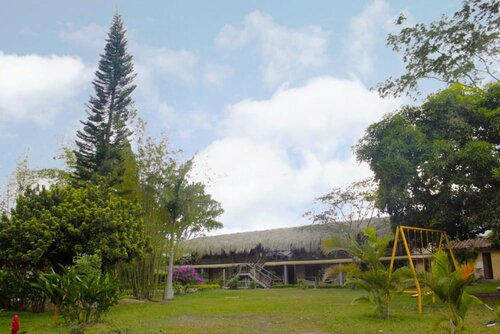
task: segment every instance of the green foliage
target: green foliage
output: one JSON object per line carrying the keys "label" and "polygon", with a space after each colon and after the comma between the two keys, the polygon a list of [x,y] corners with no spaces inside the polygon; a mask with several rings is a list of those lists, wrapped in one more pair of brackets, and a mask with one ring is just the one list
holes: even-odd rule
{"label": "green foliage", "polygon": [[222,224],[215,219],[223,213],[223,211],[219,203],[213,199],[210,194],[205,193],[205,185],[200,182],[195,182],[191,181],[188,175],[192,168],[193,164],[192,160],[189,160],[172,171],[170,178],[166,180],[160,194],[160,203],[166,214],[163,227],[166,232],[167,240],[168,257],[167,272],[168,272],[165,293],[165,299],[173,299],[174,295],[172,287],[173,268],[175,251],[178,242],[200,235],[205,232],[222,227]]}
{"label": "green foliage", "polygon": [[22,311],[43,312],[46,299],[42,293],[31,285],[36,279],[35,275],[32,273],[25,273],[17,269],[4,267],[5,268],[0,269],[0,309]]}
{"label": "green foliage", "polygon": [[76,188],[69,186],[53,186],[49,189],[29,189],[18,198],[16,207],[11,211],[10,218],[5,215],[0,220],[0,262],[11,267],[44,269],[60,265],[69,265],[77,254],[101,254],[104,268],[109,268],[119,261],[126,261],[136,256],[141,250],[144,243],[142,233],[142,213],[139,206],[119,197],[105,186],[88,184],[84,187]]}
{"label": "green foliage", "polygon": [[110,309],[118,300],[118,284],[114,282],[108,274],[101,274],[101,260],[99,256],[95,255],[91,256],[85,255],[76,259],[74,265],[68,269],[64,269],[60,275],[54,271],[40,275],[37,283],[33,283],[33,286],[43,291],[54,305],[58,307],[60,313],[75,333],[82,333],[87,325],[97,323]]}
{"label": "green foliage", "polygon": [[[499,11],[499,3],[495,0],[465,0],[462,8],[451,17],[443,16],[438,20],[427,25],[420,23],[410,27],[403,27],[399,33],[389,35],[387,39],[387,45],[397,52],[403,52],[402,59],[406,67],[406,73],[395,79],[391,77],[377,86],[380,96],[398,96],[404,93],[411,95],[418,92],[418,80],[431,78],[450,84],[458,82],[471,87],[477,87],[487,80],[498,81],[498,64],[500,28],[498,19]],[[406,18],[401,14],[395,24],[403,25]]]}
{"label": "green foliage", "polygon": [[96,78],[92,83],[95,93],[91,98],[87,106],[87,120],[82,122],[84,129],[77,131],[77,150],[74,151],[76,159],[74,175],[74,180],[79,184],[86,181],[96,181],[95,175],[106,178],[107,183],[114,186],[120,184],[125,171],[123,151],[130,145],[128,139],[131,133],[127,126],[130,119],[135,115],[131,94],[137,86],[132,84],[134,78],[132,58],[127,51],[127,42],[123,25],[120,15],[116,14],[109,32],[104,51],[95,74]]}
{"label": "green foliage", "polygon": [[229,280],[228,280],[226,284],[229,289],[233,290],[237,289],[239,284],[239,280],[237,275],[235,275]]}
{"label": "green foliage", "polygon": [[[143,256],[135,258],[129,263],[119,265],[119,272],[122,282],[131,288],[135,297],[139,299],[152,299],[159,282],[159,273],[164,267],[165,263],[163,254],[167,253],[165,238],[166,232],[164,224],[166,215],[165,208],[160,205],[160,194],[166,180],[170,179],[170,176],[177,163],[173,159],[175,152],[171,152],[165,139],[156,140],[145,136],[146,125],[144,121],[139,120],[136,133],[137,139],[137,154],[134,159],[138,177],[136,190],[128,195],[135,196],[144,211],[144,227],[143,232],[147,242],[143,249]],[[124,184],[126,184],[127,171],[124,176]]]}
{"label": "green foliage", "polygon": [[453,265],[449,259],[448,254],[441,250],[433,255],[432,269],[430,273],[425,272],[421,274],[421,279],[426,286],[445,304],[447,312],[447,317],[441,321],[448,321],[450,327],[449,329],[451,334],[459,334],[463,332],[464,328],[464,321],[466,313],[470,306],[474,303],[481,303],[476,297],[469,294],[465,291],[466,287],[471,283],[474,277],[474,267],[471,263],[462,265],[456,270],[452,269]]}
{"label": "green foliage", "polygon": [[219,289],[222,287],[218,284],[195,284],[191,285],[187,285],[187,288],[190,289],[195,289],[199,291],[208,290]]}
{"label": "green foliage", "polygon": [[381,261],[381,259],[387,249],[388,244],[392,240],[392,236],[388,235],[381,237],[377,237],[375,229],[367,227],[364,231],[364,237],[353,240],[339,239],[333,239],[325,240],[322,245],[323,250],[326,254],[336,250],[344,250],[354,257],[355,265],[358,267],[346,266],[343,268],[337,268],[327,271],[325,278],[330,274],[336,274],[338,270],[345,270],[350,278],[346,281],[345,285],[353,285],[365,291],[366,295],[357,298],[352,302],[361,301],[368,301],[374,305],[378,317],[384,319],[388,317],[389,311],[389,303],[392,297],[393,293],[402,290],[403,284],[411,275],[409,268],[401,268],[391,273],[387,267]]}
{"label": "green foliage", "polygon": [[496,173],[500,168],[500,82],[487,86],[484,90],[468,88],[460,85],[455,85],[429,98],[420,106],[407,106],[370,126],[356,147],[357,158],[368,163],[379,185],[377,196],[377,207],[390,214],[393,226],[404,225],[434,228],[444,230],[452,237],[465,238],[474,236],[489,229],[493,231],[493,240],[499,242],[498,208],[500,208],[500,179]]}
{"label": "green foliage", "polygon": [[360,181],[354,182],[345,186],[334,188],[328,193],[320,197],[316,198],[316,202],[321,204],[324,208],[321,212],[308,211],[303,215],[312,220],[313,223],[326,224],[331,224],[336,227],[336,232],[344,237],[348,239],[354,239],[359,232],[365,227],[369,227],[372,223],[373,218],[379,217],[379,213],[376,209],[375,202],[376,185],[373,179],[369,178]]}

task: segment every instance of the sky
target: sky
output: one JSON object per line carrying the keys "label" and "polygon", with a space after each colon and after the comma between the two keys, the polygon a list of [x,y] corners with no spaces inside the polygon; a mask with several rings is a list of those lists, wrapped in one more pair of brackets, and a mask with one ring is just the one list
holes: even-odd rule
{"label": "sky", "polygon": [[[85,105],[92,93],[91,82],[114,14],[118,11],[123,19],[130,53],[134,58],[137,88],[133,95],[138,115],[148,123],[148,133],[155,137],[167,137],[173,149],[182,149],[184,158],[195,157],[194,177],[206,183],[208,192],[221,203],[225,213],[219,218],[225,227],[216,234],[303,225],[310,223],[302,214],[314,207],[314,199],[337,187],[371,176],[368,165],[357,162],[351,148],[362,136],[368,126],[404,104],[413,102],[404,98],[383,100],[371,88],[388,77],[401,75],[404,69],[400,56],[384,46],[387,33],[398,31],[393,22],[400,12],[405,13],[409,24],[430,22],[459,9],[461,1],[410,0],[326,1],[160,1],[14,1],[0,0],[0,192],[4,190],[19,158],[28,152],[30,168],[62,167],[62,162],[57,159],[63,146],[72,146],[81,121],[86,118]],[[437,87],[432,83],[423,83],[422,90],[430,92]]]}

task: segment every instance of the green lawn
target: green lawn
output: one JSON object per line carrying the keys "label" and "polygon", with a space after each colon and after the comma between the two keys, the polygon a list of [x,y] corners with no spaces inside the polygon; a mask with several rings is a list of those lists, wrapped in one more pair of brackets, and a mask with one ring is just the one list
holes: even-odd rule
{"label": "green lawn", "polygon": [[[433,324],[442,314],[442,307],[426,302],[423,316],[417,314],[417,301],[407,295],[396,296],[391,305],[390,317],[387,321],[374,318],[372,306],[364,303],[352,305],[351,300],[359,295],[358,291],[347,289],[284,289],[260,290],[211,290],[188,295],[177,296],[175,300],[166,304],[149,302],[121,304],[115,307],[102,323],[88,330],[88,333],[240,333],[306,333],[311,334],[332,333],[425,333],[433,328]],[[68,333],[63,326],[53,325],[52,313],[38,314],[21,313],[21,329],[30,333]],[[480,305],[473,307],[467,317],[468,327],[471,333],[499,333],[500,327],[487,328],[482,324],[495,318],[495,314]],[[0,312],[0,333],[7,333],[10,325],[11,312]],[[500,300],[487,300],[491,306],[500,305]],[[486,287],[494,292],[494,284]]]}

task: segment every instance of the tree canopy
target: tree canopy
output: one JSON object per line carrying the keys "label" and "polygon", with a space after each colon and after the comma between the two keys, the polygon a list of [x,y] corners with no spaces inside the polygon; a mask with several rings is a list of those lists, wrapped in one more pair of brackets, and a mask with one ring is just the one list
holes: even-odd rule
{"label": "tree canopy", "polygon": [[167,267],[168,274],[167,279],[167,285],[165,291],[165,299],[170,299],[174,298],[172,285],[173,265],[175,249],[178,241],[185,240],[201,234],[203,232],[221,228],[222,224],[215,219],[223,213],[221,205],[205,192],[205,185],[199,182],[193,182],[188,175],[192,168],[192,160],[189,160],[173,170],[170,176],[160,194],[160,204],[165,210],[166,216],[164,222],[164,228],[166,232],[167,240],[167,246],[169,259]]}
{"label": "tree canopy", "polygon": [[[399,96],[404,93],[411,96],[418,92],[418,84],[420,79],[435,79],[448,84],[459,83],[471,87],[482,87],[485,82],[498,79],[499,41],[500,33],[499,2],[495,0],[466,0],[460,10],[450,17],[443,15],[440,19],[427,24],[419,23],[413,26],[405,27],[398,33],[389,35],[387,39],[387,45],[397,52],[402,52],[406,73],[397,78],[391,77],[377,86],[378,91],[381,96]],[[402,26],[406,19],[402,13],[395,23]]]}
{"label": "tree canopy", "polygon": [[119,261],[131,259],[141,251],[144,241],[142,230],[142,212],[139,206],[118,196],[104,186],[88,184],[79,188],[69,186],[53,186],[49,189],[29,189],[17,199],[16,207],[10,211],[10,218],[5,213],[0,220],[0,262],[14,267],[34,268],[42,270],[52,266],[71,264],[74,257],[80,254],[101,254],[104,268],[109,268]]}
{"label": "tree canopy", "polygon": [[311,211],[305,213],[304,216],[310,218],[314,223],[327,224],[335,224],[338,233],[348,240],[353,240],[361,233],[363,229],[370,226],[373,219],[380,216],[375,204],[375,195],[376,185],[373,179],[369,178],[340,187],[333,188],[330,192],[317,198],[316,201],[324,206],[323,210],[319,212]]}
{"label": "tree canopy", "polygon": [[85,181],[92,180],[96,174],[106,178],[111,185],[120,184],[125,168],[123,164],[123,150],[129,148],[129,137],[132,132],[128,127],[130,119],[135,115],[131,94],[137,86],[132,84],[134,78],[132,57],[127,51],[127,41],[125,37],[125,31],[120,15],[116,14],[109,32],[104,51],[95,74],[96,77],[92,83],[95,93],[90,99],[87,105],[87,121],[82,121],[83,129],[77,132],[77,148],[74,152],[76,157],[76,163],[74,177],[76,181]]}
{"label": "tree canopy", "polygon": [[393,225],[429,226],[445,230],[453,237],[465,238],[474,236],[489,229],[493,230],[494,240],[498,243],[500,239],[500,228],[498,220],[500,204],[500,83],[497,82],[488,86],[483,90],[455,84],[449,88],[430,97],[420,106],[406,106],[369,127],[364,136],[355,147],[357,158],[369,164],[379,185],[377,196],[377,204],[380,209],[390,214]]}

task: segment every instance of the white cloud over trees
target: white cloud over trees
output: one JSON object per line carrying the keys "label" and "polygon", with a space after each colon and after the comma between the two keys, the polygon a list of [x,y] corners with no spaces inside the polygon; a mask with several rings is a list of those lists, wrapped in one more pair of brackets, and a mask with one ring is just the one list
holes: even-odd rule
{"label": "white cloud over trees", "polygon": [[198,175],[203,175],[207,170],[211,178],[210,192],[222,203],[225,210],[222,220],[225,224],[225,231],[252,230],[304,224],[302,213],[309,209],[313,199],[335,186],[339,186],[370,175],[368,167],[357,163],[349,148],[359,138],[368,125],[396,107],[399,102],[395,100],[383,100],[358,81],[337,79],[332,77],[320,77],[312,80],[300,87],[280,89],[267,100],[244,100],[228,107],[218,131],[219,137],[196,156]]}

